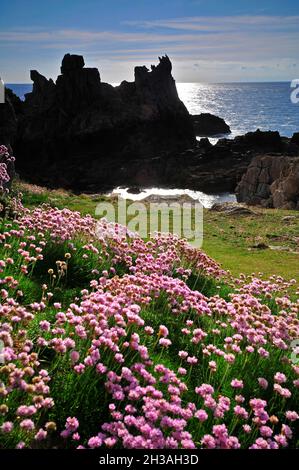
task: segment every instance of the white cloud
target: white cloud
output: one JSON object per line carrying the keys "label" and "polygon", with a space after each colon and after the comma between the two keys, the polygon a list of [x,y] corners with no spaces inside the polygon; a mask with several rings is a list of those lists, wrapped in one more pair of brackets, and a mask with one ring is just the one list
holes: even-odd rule
{"label": "white cloud", "polygon": [[[208,17],[191,17],[149,21],[127,22],[125,27],[133,30],[98,31],[70,29],[47,30],[36,27],[0,31],[0,53],[7,58],[1,61],[4,67],[11,67],[11,56],[17,62],[22,52],[22,59],[27,58],[28,68],[31,68],[31,57],[37,57],[32,63],[45,65],[47,70],[52,71],[47,65],[47,57],[51,57],[51,65],[66,52],[84,54],[86,63],[107,70],[110,81],[118,66],[121,71],[120,79],[127,78],[125,73],[132,75],[132,66],[143,63],[149,65],[154,61],[156,56],[166,53],[170,56],[174,63],[175,74],[179,80],[191,81],[200,74],[213,80],[215,75],[224,73],[234,79],[234,74],[247,76],[251,72],[257,74],[257,78],[267,73],[275,78],[287,77],[290,70],[298,61],[299,16],[247,16]],[[196,62],[200,67],[193,67]]]}

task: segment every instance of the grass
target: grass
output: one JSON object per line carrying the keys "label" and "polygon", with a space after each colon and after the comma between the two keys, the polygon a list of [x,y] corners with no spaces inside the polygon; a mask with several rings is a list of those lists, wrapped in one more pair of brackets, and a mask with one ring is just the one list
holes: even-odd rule
{"label": "grass", "polygon": [[[224,269],[229,270],[236,276],[243,272],[244,274],[261,273],[266,277],[273,275],[280,275],[288,279],[299,277],[299,217],[298,212],[273,209],[255,209],[257,216],[231,216],[204,210],[203,227],[203,250],[210,256],[220,263]],[[89,214],[94,215],[98,203],[108,200],[104,195],[76,195],[70,192],[62,190],[50,190],[20,182],[16,186],[23,194],[23,202],[26,207],[33,208],[45,202],[55,207],[62,208],[66,207],[72,210],[78,211],[83,215]],[[287,216],[296,217],[288,221],[283,220]],[[110,199],[116,205],[117,199]],[[255,248],[258,246],[264,246],[269,248]],[[274,247],[280,247],[275,251]]]}

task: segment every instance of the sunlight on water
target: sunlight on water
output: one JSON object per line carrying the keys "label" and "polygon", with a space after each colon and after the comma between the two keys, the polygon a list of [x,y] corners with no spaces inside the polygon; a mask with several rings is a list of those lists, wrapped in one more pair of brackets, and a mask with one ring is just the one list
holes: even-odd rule
{"label": "sunlight on water", "polygon": [[[281,135],[291,137],[293,133],[299,131],[299,104],[293,104],[290,99],[291,88],[289,82],[266,82],[262,83],[224,83],[220,84],[194,83],[177,83],[177,87],[180,99],[184,102],[187,108],[191,114],[211,113],[223,118],[230,125],[232,133],[226,137],[233,138],[237,135],[242,135],[250,131],[255,131],[258,127],[262,130],[268,130],[279,131]],[[214,139],[210,139],[212,143],[216,143]]]}
{"label": "sunlight on water", "polygon": [[122,188],[118,187],[111,193],[107,196],[119,196],[125,199],[136,201],[140,201],[147,197],[152,195],[165,196],[181,196],[185,195],[189,196],[195,200],[200,201],[204,208],[211,208],[213,204],[217,202],[235,202],[236,198],[234,194],[227,193],[217,194],[213,194],[209,195],[202,192],[198,191],[179,189],[175,189],[151,188],[143,189],[139,194],[135,194],[128,192],[128,188]]}

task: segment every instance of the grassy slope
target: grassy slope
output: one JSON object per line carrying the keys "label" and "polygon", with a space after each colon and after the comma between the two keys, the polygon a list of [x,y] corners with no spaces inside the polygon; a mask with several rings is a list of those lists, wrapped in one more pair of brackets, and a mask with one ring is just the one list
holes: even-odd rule
{"label": "grassy slope", "polygon": [[[231,216],[204,210],[204,233],[203,248],[205,252],[217,261],[221,263],[224,268],[231,270],[232,274],[237,275],[241,272],[248,274],[261,272],[267,277],[273,274],[280,275],[286,278],[299,278],[299,212],[292,211],[255,209],[257,216]],[[97,204],[106,198],[102,196],[75,195],[62,190],[52,191],[42,188],[18,182],[18,187],[23,193],[24,206],[31,208],[45,202],[60,208],[66,207],[70,209],[79,211],[83,214],[89,214],[94,215]],[[258,249],[252,247],[262,243],[273,246],[279,246],[291,251],[277,251],[270,249]],[[284,216],[296,216],[295,220],[283,221]]]}

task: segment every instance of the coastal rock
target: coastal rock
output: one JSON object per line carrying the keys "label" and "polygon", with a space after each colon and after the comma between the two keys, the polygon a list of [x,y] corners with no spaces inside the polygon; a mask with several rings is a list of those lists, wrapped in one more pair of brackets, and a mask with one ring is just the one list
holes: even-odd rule
{"label": "coastal rock", "polygon": [[283,155],[259,155],[254,158],[248,168],[237,187],[236,192],[238,201],[254,205],[261,205],[264,207],[270,207],[286,209],[299,209],[299,156],[295,157],[291,157]]}
{"label": "coastal rock", "polygon": [[15,106],[17,107],[19,99],[9,88],[5,88],[5,103],[0,103],[0,145],[5,145],[8,147],[12,145],[16,137],[17,131],[17,118],[15,110]]}
{"label": "coastal rock", "polygon": [[[191,118],[186,108],[178,96],[174,79],[171,74],[172,66],[168,56],[159,58],[159,65],[151,67],[151,72],[145,67],[135,67],[135,82],[122,82],[117,88],[102,82],[98,69],[84,67],[84,60],[82,56],[68,54],[62,59],[61,74],[54,83],[35,71],[30,72],[33,83],[33,92],[26,95],[24,105],[24,117],[20,119],[18,137],[15,148],[18,167],[21,174],[31,181],[54,186],[60,186],[79,190],[98,190],[128,182],[121,177],[130,170],[131,160],[137,160],[142,168],[141,160],[181,151],[196,144]],[[35,170],[38,165],[38,175]]]}
{"label": "coastal rock", "polygon": [[204,113],[197,115],[192,115],[193,125],[196,136],[202,136],[206,137],[232,133],[231,132],[229,125],[221,118],[217,116],[213,115],[209,113]]}
{"label": "coastal rock", "polygon": [[261,131],[258,129],[254,132],[249,132],[242,136],[239,136],[234,139],[234,147],[236,151],[249,150],[262,152],[266,153],[271,152],[276,152],[278,153],[284,151],[284,142],[278,131]]}

